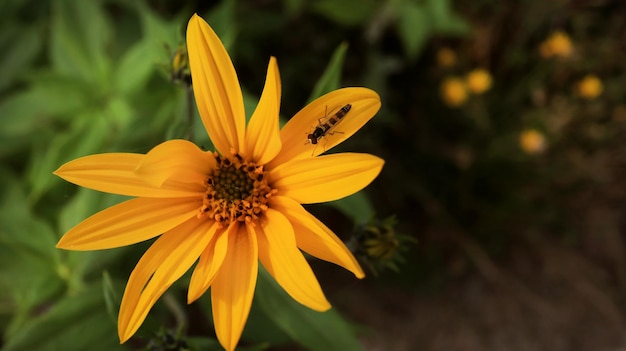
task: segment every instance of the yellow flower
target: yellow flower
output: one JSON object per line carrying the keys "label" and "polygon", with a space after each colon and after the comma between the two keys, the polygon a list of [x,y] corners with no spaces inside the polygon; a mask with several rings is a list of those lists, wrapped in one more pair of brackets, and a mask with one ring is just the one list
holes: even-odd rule
{"label": "yellow flower", "polygon": [[573,46],[571,40],[567,34],[561,31],[554,31],[545,41],[541,43],[539,50],[542,57],[547,58],[556,57],[560,57],[564,58],[568,57],[572,54],[573,50]]}
{"label": "yellow flower", "polygon": [[461,79],[454,77],[448,77],[441,83],[440,92],[442,98],[446,104],[453,107],[457,107],[463,104],[467,99],[467,91],[464,83]]}
{"label": "yellow flower", "polygon": [[[188,291],[188,303],[195,301],[211,287],[212,307],[217,337],[225,349],[232,350],[236,347],[248,316],[256,283],[259,261],[292,298],[314,310],[323,311],[330,307],[313,272],[300,250],[343,267],[361,279],[364,275],[362,269],[342,241],[329,229],[300,205],[332,201],[359,191],[371,182],[381,171],[384,160],[368,154],[346,153],[317,156],[352,135],[377,112],[381,104],[378,94],[366,88],[348,88],[336,90],[314,101],[299,112],[280,131],[278,122],[281,88],[276,59],[270,58],[264,90],[247,126],[241,89],[232,62],[218,37],[204,20],[195,14],[188,23],[187,43],[194,94],[202,121],[217,151],[205,152],[189,141],[171,140],[158,145],[146,154],[114,153],[91,155],[65,163],[54,174],[77,185],[101,191],[136,197],[91,216],[67,232],[56,247],[72,250],[95,250],[126,246],[159,236],[139,261],[130,276],[121,303],[118,321],[120,342],[125,342],[136,332],[159,297],[195,263]],[[350,103],[351,109],[340,125],[341,133],[326,134],[322,145],[306,145],[306,136],[326,111]]]}
{"label": "yellow flower", "polygon": [[466,79],[466,84],[469,91],[475,94],[481,94],[485,92],[491,88],[492,78],[490,74],[487,70],[483,69],[475,69],[467,74]]}
{"label": "yellow flower", "polygon": [[438,50],[436,55],[437,63],[440,67],[451,67],[455,65],[457,60],[456,54],[450,49],[446,47],[445,47]]}
{"label": "yellow flower", "polygon": [[532,154],[536,154],[540,153],[544,151],[546,147],[546,140],[544,135],[540,132],[535,129],[525,129],[520,135],[519,142],[521,149],[527,153]]}
{"label": "yellow flower", "polygon": [[594,75],[590,74],[585,76],[582,80],[578,82],[577,87],[578,94],[583,98],[591,100],[597,97],[602,93],[603,89],[603,85],[600,79]]}

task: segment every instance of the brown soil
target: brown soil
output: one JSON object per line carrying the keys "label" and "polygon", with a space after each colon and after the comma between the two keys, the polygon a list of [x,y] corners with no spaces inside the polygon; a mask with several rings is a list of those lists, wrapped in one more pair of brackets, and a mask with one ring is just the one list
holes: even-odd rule
{"label": "brown soil", "polygon": [[339,278],[343,287],[334,287],[339,291],[330,291],[336,306],[354,321],[364,326],[362,341],[367,351],[459,350],[463,351],[486,350],[520,351],[601,350],[613,351],[626,350],[626,311],[624,307],[625,288],[623,253],[624,243],[615,226],[617,217],[607,218],[606,211],[601,214],[591,214],[587,222],[593,231],[576,247],[537,235],[531,235],[510,251],[505,262],[496,263],[478,251],[478,255],[466,247],[468,265],[436,293],[413,292],[366,281],[357,283],[347,291],[344,277]]}

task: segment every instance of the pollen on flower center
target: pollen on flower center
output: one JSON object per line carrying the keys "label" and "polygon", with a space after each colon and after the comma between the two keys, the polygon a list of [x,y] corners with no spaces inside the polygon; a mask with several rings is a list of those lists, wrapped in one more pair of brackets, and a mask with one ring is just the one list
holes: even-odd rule
{"label": "pollen on flower center", "polygon": [[240,155],[234,153],[232,158],[222,157],[215,152],[217,165],[209,175],[206,184],[206,190],[202,206],[197,218],[209,218],[215,220],[221,227],[226,226],[235,221],[250,223],[254,225],[262,214],[268,209],[267,203],[269,199],[276,191],[270,187],[266,179],[266,175],[262,165],[260,166],[255,163],[244,161]]}

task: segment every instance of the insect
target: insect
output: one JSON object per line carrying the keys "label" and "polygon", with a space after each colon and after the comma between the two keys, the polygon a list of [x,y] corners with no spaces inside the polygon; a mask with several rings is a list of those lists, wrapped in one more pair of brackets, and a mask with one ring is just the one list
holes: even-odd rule
{"label": "insect", "polygon": [[324,122],[323,119],[319,119],[319,123],[317,127],[313,131],[313,132],[307,135],[307,140],[306,144],[312,144],[316,145],[320,139],[324,137],[328,134],[332,135],[331,129],[333,129],[338,123],[342,121],[345,116],[351,109],[351,104],[347,104],[341,108],[333,115],[329,117]]}

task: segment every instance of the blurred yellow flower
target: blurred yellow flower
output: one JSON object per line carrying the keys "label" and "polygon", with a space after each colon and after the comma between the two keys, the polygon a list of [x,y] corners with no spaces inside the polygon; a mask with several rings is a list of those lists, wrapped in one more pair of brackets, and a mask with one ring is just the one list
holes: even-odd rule
{"label": "blurred yellow flower", "polygon": [[481,94],[490,89],[492,82],[492,78],[490,74],[487,70],[483,69],[475,69],[467,74],[466,79],[466,84],[469,91],[475,94]]}
{"label": "blurred yellow flower", "polygon": [[542,133],[535,129],[526,129],[521,133],[519,138],[519,142],[521,149],[527,153],[532,154],[537,154],[543,152],[547,146],[545,137]]}
{"label": "blurred yellow flower", "polygon": [[[331,307],[302,251],[345,268],[361,279],[364,274],[356,259],[340,239],[301,205],[336,200],[359,191],[373,180],[381,170],[384,160],[369,154],[343,153],[322,156],[318,155],[348,138],[369,120],[381,106],[380,98],[374,91],[364,88],[345,88],[328,93],[306,106],[279,131],[279,113],[281,86],[276,59],[270,59],[264,88],[257,106],[247,124],[242,93],[232,62],[219,38],[204,20],[195,14],[188,23],[187,44],[194,95],[201,119],[217,151],[204,151],[187,140],[172,140],[161,143],[145,154],[113,153],[86,156],[63,164],[54,174],[68,181],[91,189],[135,197],[91,216],[67,232],[56,246],[70,250],[97,250],[126,246],[158,237],[140,259],[130,276],[122,299],[118,319],[118,332],[121,343],[127,341],[140,327],[152,307],[164,292],[188,271],[192,270],[187,299],[190,304],[211,288],[213,320],[218,340],[226,350],[232,351],[237,345],[250,311],[260,262],[287,293],[298,302],[316,311],[325,311]],[[311,149],[305,142],[305,134],[324,114],[327,107],[341,106],[351,103],[350,115],[342,125],[342,133],[330,134],[324,148]]]}
{"label": "blurred yellow flower", "polygon": [[438,50],[436,58],[437,58],[437,62],[438,66],[443,67],[445,68],[454,66],[456,64],[457,60],[456,54],[449,48],[445,47]]}
{"label": "blurred yellow flower", "polygon": [[453,107],[457,107],[462,105],[467,99],[467,90],[465,85],[463,81],[456,77],[447,77],[441,84],[440,89],[440,93],[443,100],[446,104]]}
{"label": "blurred yellow flower", "polygon": [[597,97],[602,93],[603,89],[603,85],[601,80],[596,76],[591,74],[587,74],[582,80],[577,83],[577,91],[580,97],[591,100]]}
{"label": "blurred yellow flower", "polygon": [[568,57],[572,54],[573,50],[573,45],[570,38],[567,34],[562,31],[555,31],[543,42],[541,43],[539,48],[541,56],[545,58],[560,57],[564,58]]}

